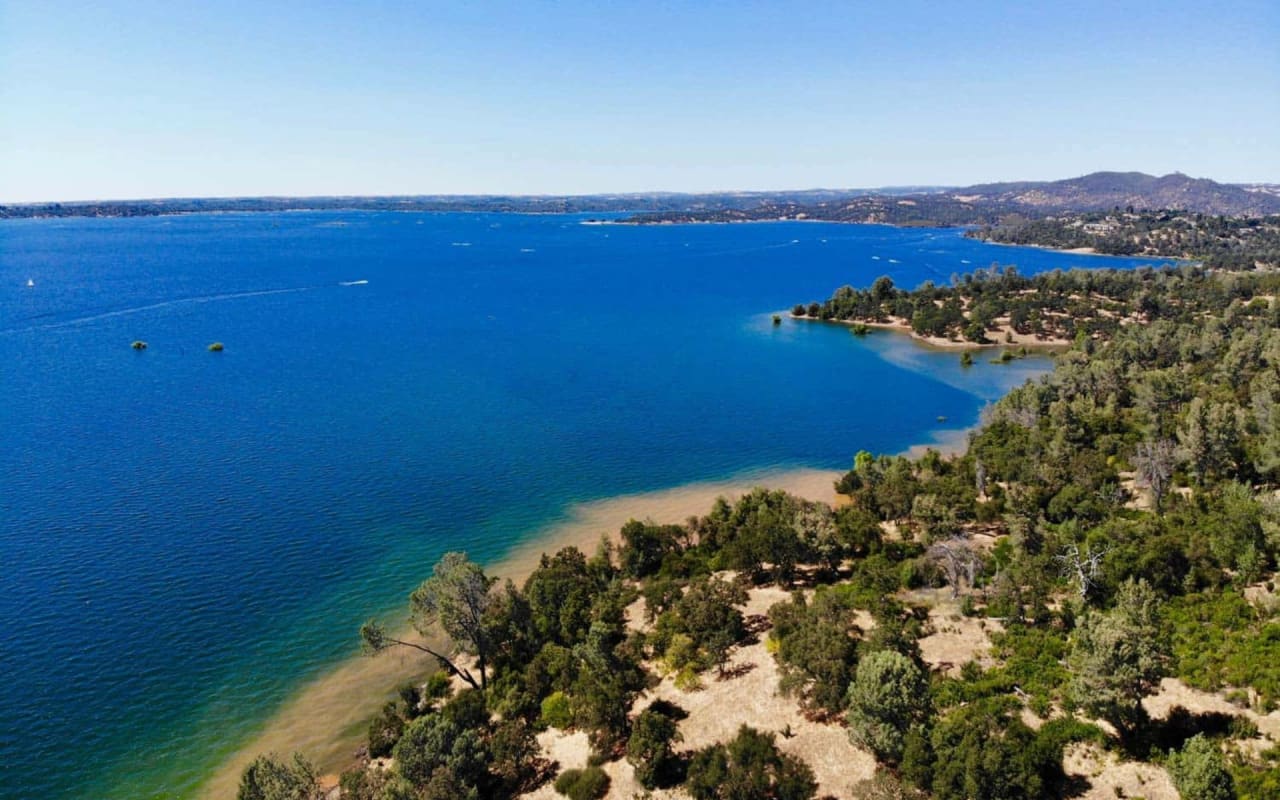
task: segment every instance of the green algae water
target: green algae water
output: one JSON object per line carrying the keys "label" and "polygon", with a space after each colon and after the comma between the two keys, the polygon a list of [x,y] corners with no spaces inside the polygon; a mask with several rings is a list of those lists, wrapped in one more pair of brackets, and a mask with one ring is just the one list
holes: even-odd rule
{"label": "green algae water", "polygon": [[887,274],[906,287],[1000,261],[1028,273],[1074,266],[1131,266],[1139,262],[982,245],[951,231],[807,223],[631,227],[588,224],[573,216],[354,213],[288,214],[0,221],[0,559],[5,591],[0,594],[0,762],[11,765],[0,798],[182,798],[194,795],[202,781],[300,686],[356,652],[359,622],[397,607],[439,554],[457,548],[492,563],[577,502],[790,466],[845,468],[858,449],[895,453],[944,429],[973,425],[983,405],[1049,365],[1041,358],[962,369],[956,353],[925,350],[892,333],[856,338],[841,326],[771,321],[770,312]]}

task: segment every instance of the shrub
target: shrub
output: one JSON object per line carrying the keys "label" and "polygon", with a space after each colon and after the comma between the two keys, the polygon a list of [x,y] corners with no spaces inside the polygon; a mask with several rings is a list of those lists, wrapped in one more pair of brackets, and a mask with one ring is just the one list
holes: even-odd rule
{"label": "shrub", "polygon": [[1217,744],[1199,733],[1188,741],[1180,752],[1171,754],[1168,765],[1170,775],[1183,800],[1234,800],[1236,794],[1232,777],[1225,767],[1222,753]]}
{"label": "shrub", "polygon": [[1280,703],[1280,621],[1261,615],[1239,592],[1227,591],[1220,594],[1206,593],[1176,598],[1166,606],[1173,626],[1173,652],[1176,675],[1196,688],[1214,691],[1226,686],[1249,687],[1257,691],[1264,710],[1270,710]]}
{"label": "shrub", "polygon": [[316,768],[299,753],[295,753],[291,763],[286,763],[274,754],[257,757],[242,773],[236,800],[314,800],[320,796]]}
{"label": "shrub", "polygon": [[569,698],[562,692],[556,691],[542,700],[540,720],[546,726],[562,729],[570,728],[574,719]]}
{"label": "shrub", "polygon": [[1260,754],[1262,764],[1254,764],[1244,760],[1238,761],[1232,768],[1233,783],[1240,800],[1269,800],[1280,796],[1280,746],[1275,746]]}
{"label": "shrub", "polygon": [[447,674],[442,671],[437,671],[430,676],[422,690],[422,694],[429,699],[441,699],[446,698],[452,693],[452,684]]}
{"label": "shrub", "polygon": [[343,800],[396,800],[415,796],[412,786],[391,772],[377,767],[368,766],[346,771],[341,774],[339,783]]}
{"label": "shrub", "polygon": [[394,702],[388,702],[384,706],[380,714],[370,722],[368,730],[368,743],[369,755],[373,758],[381,758],[389,755],[403,733],[406,723],[399,713]]}
{"label": "shrub", "polygon": [[608,791],[610,783],[610,778],[601,768],[593,766],[582,769],[572,769],[564,771],[556,780],[554,786],[557,792],[573,800],[600,800]]}

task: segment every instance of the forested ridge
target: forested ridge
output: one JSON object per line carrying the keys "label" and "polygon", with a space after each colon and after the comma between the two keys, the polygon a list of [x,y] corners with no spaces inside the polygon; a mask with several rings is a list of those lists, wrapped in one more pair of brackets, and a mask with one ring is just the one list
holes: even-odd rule
{"label": "forested ridge", "polygon": [[1089,248],[1103,254],[1170,257],[1199,260],[1207,267],[1232,270],[1280,267],[1280,216],[1218,216],[1172,210],[1136,211],[1131,207],[1124,211],[1090,212],[1034,218],[1018,215],[1005,216],[996,225],[984,225],[969,232],[969,236],[997,243],[1042,246],[1063,249]]}
{"label": "forested ridge", "polygon": [[[343,798],[512,797],[553,780],[555,792],[574,798],[601,797],[620,768],[649,790],[706,800],[814,798],[819,789],[814,771],[767,718],[719,744],[684,747],[681,706],[648,693],[662,675],[686,692],[737,678],[727,664],[756,637],[763,637],[782,676],[777,687],[819,724],[846,731],[848,746],[873,755],[882,769],[860,785],[822,786],[843,796],[990,800],[1082,796],[1104,772],[1067,766],[1082,757],[1136,765],[1189,799],[1280,797],[1280,745],[1259,726],[1280,704],[1280,603],[1274,590],[1280,550],[1280,309],[1274,297],[1280,276],[1181,269],[1055,274],[1027,278],[1002,270],[961,278],[954,287],[903,293],[889,285],[835,293],[860,312],[967,291],[970,303],[1016,297],[1049,304],[1074,295],[1104,298],[1142,316],[1124,324],[1100,313],[1077,320],[1074,342],[1050,374],[1016,389],[988,409],[960,455],[888,456],[860,452],[836,486],[844,499],[836,508],[762,488],[678,526],[632,521],[590,556],[571,547],[546,557],[522,585],[495,582],[462,554],[447,555],[409,601],[415,627],[447,636],[440,678],[409,686],[370,723],[368,755],[391,760],[363,763],[342,776]],[[947,597],[991,639],[982,656],[957,666],[930,662],[921,647],[939,624],[929,605]],[[314,771],[305,761],[263,756],[244,774],[242,799],[318,796]],[[593,756],[585,768],[561,770],[536,746],[535,731],[548,728],[588,732]],[[1155,714],[1144,704],[1170,680],[1225,697],[1226,712],[1175,708]],[[743,614],[744,601],[767,586],[793,592],[760,619]],[[372,622],[361,632],[371,652],[404,645]]]}
{"label": "forested ridge", "polygon": [[913,290],[900,289],[885,275],[863,290],[842,286],[826,301],[795,305],[791,315],[826,321],[879,323],[902,322],[918,334],[982,344],[1013,343],[1013,334],[1045,341],[1071,341],[1082,337],[1104,342],[1125,326],[1165,321],[1195,322],[1222,311],[1235,301],[1254,304],[1250,312],[1266,309],[1280,287],[1280,275],[1268,273],[1245,275],[1216,275],[1200,267],[1141,268],[1134,270],[1059,270],[1025,277],[1013,266],[993,266],[955,277],[949,286],[928,281]]}
{"label": "forested ridge", "polygon": [[[995,225],[1002,219],[1038,219],[1054,215],[1112,211],[1118,209],[1141,212],[1174,209],[1194,215],[1226,215],[1247,219],[1280,212],[1280,195],[1175,173],[1159,177],[1139,173],[1098,172],[1076,178],[1054,181],[999,183],[926,191],[899,192],[873,191],[817,199],[797,197],[761,197],[758,203],[727,207],[677,208],[638,214],[625,220],[637,224],[785,220],[811,220],[929,226]],[[1025,243],[1053,245],[1048,242],[1031,241]]]}
{"label": "forested ridge", "polygon": [[965,225],[997,222],[1000,215],[1016,213],[1036,217],[1064,211],[1084,212],[1129,207],[1144,209],[1174,208],[1202,214],[1253,216],[1280,213],[1280,196],[1268,187],[1226,184],[1176,173],[1158,177],[1134,172],[1098,172],[1072,179],[988,184],[965,187],[918,186],[766,191],[601,193],[576,195],[438,195],[168,198],[0,204],[0,218],[83,217],[124,217],[217,212],[368,211],[547,213],[632,212],[631,222],[669,222],[807,219],[911,225]]}

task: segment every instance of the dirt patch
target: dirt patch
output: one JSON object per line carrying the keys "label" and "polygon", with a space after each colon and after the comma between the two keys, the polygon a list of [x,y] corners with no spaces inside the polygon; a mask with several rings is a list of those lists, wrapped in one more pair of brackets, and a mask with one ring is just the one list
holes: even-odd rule
{"label": "dirt patch", "polygon": [[1003,626],[997,621],[980,618],[966,617],[960,614],[958,603],[950,599],[933,606],[928,613],[933,633],[919,640],[922,658],[934,669],[942,671],[951,676],[958,676],[963,665],[969,661],[977,661],[985,670],[995,665],[995,660],[991,655],[991,632],[1003,632]]}
{"label": "dirt patch", "polygon": [[[874,774],[876,767],[873,757],[850,743],[844,728],[838,725],[812,722],[803,717],[795,699],[781,696],[778,691],[779,674],[775,659],[768,653],[763,638],[760,642],[739,648],[731,656],[726,671],[738,677],[717,681],[714,670],[705,675],[702,689],[688,692],[676,688],[671,678],[665,678],[655,690],[640,699],[636,708],[643,708],[655,699],[663,699],[681,706],[690,714],[679,726],[684,739],[682,749],[696,749],[734,738],[741,724],[776,733],[780,749],[801,758],[812,767],[819,784],[818,795],[829,794],[839,798],[851,797],[849,786]],[[777,587],[751,590],[744,614],[765,614],[772,605],[789,599],[790,593]]]}
{"label": "dirt patch", "polygon": [[1068,776],[1078,777],[1089,784],[1087,790],[1076,796],[1080,800],[1115,800],[1119,798],[1144,798],[1148,800],[1179,800],[1180,796],[1168,775],[1162,768],[1149,764],[1130,761],[1123,761],[1091,744],[1073,744],[1068,747],[1064,755],[1064,768]]}
{"label": "dirt patch", "polygon": [[1280,709],[1264,715],[1232,703],[1220,693],[1212,693],[1192,688],[1176,678],[1166,678],[1161,681],[1159,692],[1143,699],[1142,704],[1153,719],[1166,719],[1174,708],[1181,707],[1194,714],[1221,714],[1244,717],[1256,725],[1261,735],[1273,742],[1280,743]]}
{"label": "dirt patch", "polygon": [[[733,739],[742,723],[776,735],[780,749],[804,760],[812,768],[819,783],[819,793],[852,800],[851,785],[874,775],[876,766],[871,754],[852,746],[842,725],[812,722],[804,718],[795,699],[778,694],[779,672],[762,636],[760,641],[735,649],[726,666],[727,679],[719,679],[714,669],[703,675],[702,688],[687,692],[676,687],[670,675],[636,701],[633,715],[659,699],[676,704],[689,714],[678,726],[683,738],[677,749],[688,751]],[[585,766],[589,754],[585,734],[548,731],[538,737],[544,755],[559,762],[562,769]],[[628,800],[643,791],[630,764],[623,760],[601,765],[612,780],[608,798]],[[767,614],[769,608],[792,597],[790,592],[776,587],[752,589],[742,610],[747,616]],[[559,797],[549,784],[524,796],[528,800],[552,800]],[[675,800],[689,797],[682,789],[652,791],[654,800]]]}

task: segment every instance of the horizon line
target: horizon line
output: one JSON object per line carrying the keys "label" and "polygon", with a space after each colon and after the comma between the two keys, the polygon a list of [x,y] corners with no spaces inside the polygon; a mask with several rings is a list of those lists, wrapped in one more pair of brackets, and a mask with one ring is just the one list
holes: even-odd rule
{"label": "horizon line", "polygon": [[870,194],[892,190],[917,190],[921,193],[962,189],[987,185],[1027,183],[1054,183],[1073,180],[1100,174],[1136,174],[1156,178],[1182,176],[1197,180],[1208,180],[1226,186],[1280,186],[1280,180],[1219,181],[1213,178],[1193,177],[1178,170],[1160,175],[1134,170],[1096,170],[1067,178],[995,180],[966,184],[942,184],[920,183],[886,184],[872,187],[759,189],[674,190],[666,189],[620,191],[511,193],[505,192],[373,193],[180,195],[140,197],[106,197],[79,199],[0,200],[0,206],[82,205],[100,203],[151,203],[181,201],[380,199],[481,199],[502,198],[525,199],[569,199],[603,197],[631,197],[796,194],[814,193],[851,194],[859,193]]}

